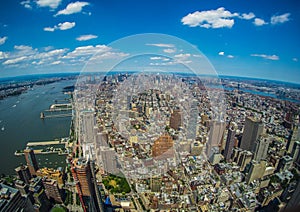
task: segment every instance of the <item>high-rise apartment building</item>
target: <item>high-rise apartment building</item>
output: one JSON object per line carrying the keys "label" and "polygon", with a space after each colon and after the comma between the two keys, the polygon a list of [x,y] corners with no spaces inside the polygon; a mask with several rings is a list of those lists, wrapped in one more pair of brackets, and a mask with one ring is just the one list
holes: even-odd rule
{"label": "high-rise apartment building", "polygon": [[263,159],[266,159],[268,151],[268,149],[270,142],[270,138],[268,136],[264,135],[262,135],[256,140],[253,147],[254,159],[255,160],[259,161]]}
{"label": "high-rise apartment building", "polygon": [[255,142],[258,138],[263,132],[263,128],[264,128],[262,121],[256,119],[252,117],[246,117],[244,129],[242,138],[241,142],[240,147],[241,148],[245,150],[252,151],[253,146]]}
{"label": "high-rise apartment building", "polygon": [[39,168],[38,169],[38,165],[33,149],[28,148],[24,150],[25,159],[27,163],[28,169],[29,167],[29,171],[31,175],[32,176],[36,176],[36,172]]}
{"label": "high-rise apartment building", "polygon": [[253,160],[250,164],[250,169],[248,175],[246,176],[246,180],[247,184],[250,184],[252,181],[260,179],[264,174],[266,169],[266,165],[267,165],[266,161],[260,161],[260,162]]}
{"label": "high-rise apartment building", "polygon": [[174,147],[173,149],[174,143],[174,142],[172,138],[169,134],[165,134],[161,136],[156,140],[155,140],[153,145],[152,148],[152,156],[155,157],[163,156],[164,157],[172,157],[174,153]]}
{"label": "high-rise apartment building", "polygon": [[207,144],[206,145],[206,154],[208,158],[211,156],[212,152],[211,153],[212,148],[217,147],[219,148],[222,144],[223,138],[224,138],[224,134],[226,126],[225,122],[213,121],[212,121],[210,125],[210,127]]}
{"label": "high-rise apartment building", "polygon": [[173,113],[171,114],[170,121],[170,127],[174,129],[174,130],[178,130],[181,125],[182,127],[182,111],[181,113],[180,109],[174,109]]}
{"label": "high-rise apartment building", "polygon": [[17,167],[15,170],[20,180],[21,180],[27,184],[31,183],[30,182],[30,180],[32,177],[29,170],[28,166],[24,165]]}
{"label": "high-rise apartment building", "polygon": [[235,142],[235,137],[237,126],[237,124],[233,122],[232,122],[229,127],[226,140],[225,149],[223,155],[226,161],[228,161],[232,158],[231,157],[233,150]]}
{"label": "high-rise apartment building", "polygon": [[96,188],[98,187],[94,185],[97,183],[94,177],[92,172],[95,171],[91,169],[91,162],[82,158],[75,158],[72,163],[72,167],[71,169],[73,177],[75,181],[77,190],[80,198],[80,201],[82,205],[84,211],[102,211],[102,206],[99,206],[98,204],[95,187]]}
{"label": "high-rise apartment building", "polygon": [[253,154],[250,151],[244,150],[243,151],[242,150],[238,156],[238,164],[240,167],[240,171],[244,171],[247,165],[251,162]]}
{"label": "high-rise apartment building", "polygon": [[49,199],[53,199],[57,202],[59,203],[63,203],[64,196],[62,191],[58,186],[58,185],[57,181],[46,177],[43,178],[43,183],[45,190],[45,192],[47,196]]}

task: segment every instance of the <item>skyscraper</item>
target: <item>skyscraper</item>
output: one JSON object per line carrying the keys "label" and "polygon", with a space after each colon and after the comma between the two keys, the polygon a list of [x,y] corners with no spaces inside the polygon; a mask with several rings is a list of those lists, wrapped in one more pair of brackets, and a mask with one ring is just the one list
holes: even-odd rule
{"label": "skyscraper", "polygon": [[231,157],[233,151],[235,139],[236,130],[237,128],[237,124],[234,122],[232,122],[229,127],[227,135],[225,149],[223,155],[224,156],[226,161],[229,161]]}
{"label": "skyscraper", "polygon": [[43,180],[43,184],[45,188],[45,192],[47,196],[49,199],[53,199],[57,202],[59,203],[63,203],[64,196],[61,190],[59,189],[57,181],[46,177],[44,177]]}
{"label": "skyscraper", "polygon": [[21,196],[20,192],[16,189],[7,185],[0,183],[0,212],[5,212],[22,211],[26,206],[26,200],[24,200]]}
{"label": "skyscraper", "polygon": [[245,150],[252,151],[252,146],[253,148],[254,143],[263,132],[263,125],[262,121],[256,120],[255,118],[251,117],[246,117],[245,125],[240,147],[241,148]]}
{"label": "skyscraper", "polygon": [[296,163],[298,165],[300,165],[300,141],[295,141],[293,147],[291,154],[292,157],[295,164]]}
{"label": "skyscraper", "polygon": [[267,157],[268,149],[270,142],[270,137],[269,139],[266,135],[262,135],[256,140],[253,147],[254,159],[255,160],[260,161],[261,159],[265,159]]}
{"label": "skyscraper", "polygon": [[261,161],[259,162],[254,160],[250,162],[250,169],[248,175],[246,176],[246,180],[247,184],[249,184],[253,181],[259,179],[264,175],[266,167],[266,161]]}
{"label": "skyscraper", "polygon": [[32,179],[28,166],[24,165],[17,167],[15,170],[17,174],[20,179],[21,180],[27,184],[31,183],[30,182],[31,177]]}
{"label": "skyscraper", "polygon": [[214,121],[212,121],[210,125],[210,128],[208,137],[208,141],[206,145],[206,153],[208,158],[210,157],[212,152],[211,151],[213,147],[217,147],[219,148],[221,146],[223,138],[224,138],[224,134],[226,126],[224,122]]}
{"label": "skyscraper", "polygon": [[38,164],[36,159],[35,156],[33,149],[28,148],[24,150],[24,153],[25,159],[27,163],[28,169],[29,167],[29,171],[31,175],[32,176],[36,176],[36,172],[39,168],[38,169]]}
{"label": "skyscraper", "polygon": [[189,118],[187,130],[187,139],[195,139],[196,137],[197,131],[198,115],[199,113],[197,104],[197,100],[192,100],[191,102],[191,106]]}
{"label": "skyscraper", "polygon": [[76,185],[77,190],[80,198],[80,201],[82,205],[84,211],[96,211],[100,210],[101,212],[101,206],[98,206],[98,203],[95,188],[98,187],[94,185],[96,182],[92,174],[91,166],[90,161],[82,158],[75,158],[72,163],[72,167],[71,169],[73,178],[74,178]]}
{"label": "skyscraper", "polygon": [[179,128],[182,124],[182,111],[181,113],[180,109],[174,109],[173,113],[171,114],[170,121],[170,127],[174,129],[174,130],[178,130]]}
{"label": "skyscraper", "polygon": [[238,164],[240,167],[240,171],[244,171],[247,165],[251,162],[253,154],[250,151],[244,150],[242,151],[241,151],[239,156],[238,157]]}
{"label": "skyscraper", "polygon": [[171,136],[167,134],[165,134],[161,136],[156,140],[155,141],[152,147],[152,156],[155,157],[163,156],[166,157],[171,157],[174,153],[173,148],[174,142]]}

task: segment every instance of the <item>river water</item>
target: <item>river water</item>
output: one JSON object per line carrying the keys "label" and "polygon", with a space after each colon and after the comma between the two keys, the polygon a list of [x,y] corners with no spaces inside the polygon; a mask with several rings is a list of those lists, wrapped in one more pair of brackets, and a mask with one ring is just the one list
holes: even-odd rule
{"label": "river water", "polygon": [[[24,156],[15,156],[14,153],[16,150],[25,149],[27,141],[35,141],[52,140],[68,136],[70,127],[71,117],[40,119],[40,112],[49,109],[50,105],[55,103],[55,100],[62,100],[68,97],[68,95],[62,93],[63,88],[74,84],[76,80],[71,80],[67,81],[62,81],[46,85],[35,86],[19,96],[12,96],[0,101],[0,174],[15,174],[14,169],[21,164],[26,164]],[[46,155],[36,155],[40,167],[46,166],[49,167],[65,167],[65,160],[66,156],[54,154],[48,154]]]}

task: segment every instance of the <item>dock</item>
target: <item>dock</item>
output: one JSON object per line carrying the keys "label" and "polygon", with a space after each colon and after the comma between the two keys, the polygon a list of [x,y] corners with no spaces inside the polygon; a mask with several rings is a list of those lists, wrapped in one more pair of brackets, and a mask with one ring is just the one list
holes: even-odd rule
{"label": "dock", "polygon": [[72,116],[72,104],[70,103],[65,103],[63,104],[52,104],[48,110],[44,110],[44,111],[40,113],[40,117],[41,119],[50,118],[70,117]]}
{"label": "dock", "polygon": [[63,142],[59,140],[56,140],[52,141],[42,141],[32,142],[28,142],[27,145],[28,147],[33,146],[42,146],[51,145],[60,144],[64,144],[67,142]]}

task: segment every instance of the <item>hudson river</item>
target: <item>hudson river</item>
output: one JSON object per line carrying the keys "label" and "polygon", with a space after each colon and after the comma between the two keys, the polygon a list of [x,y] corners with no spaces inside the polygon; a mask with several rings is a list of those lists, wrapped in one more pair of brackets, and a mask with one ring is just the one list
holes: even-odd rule
{"label": "hudson river", "polygon": [[[52,118],[40,119],[40,112],[49,109],[50,105],[55,103],[55,100],[63,100],[69,96],[62,93],[62,91],[65,86],[73,85],[76,81],[72,80],[66,81],[62,81],[46,85],[34,86],[25,93],[18,96],[12,96],[0,101],[0,174],[15,174],[14,169],[21,164],[26,164],[24,156],[15,156],[14,152],[25,148],[28,141],[36,141],[51,140],[63,137],[68,137],[71,119],[71,117],[57,118]],[[36,155],[40,167],[46,166],[49,167],[65,167],[65,155],[61,156],[54,154],[48,154],[46,155]]]}

